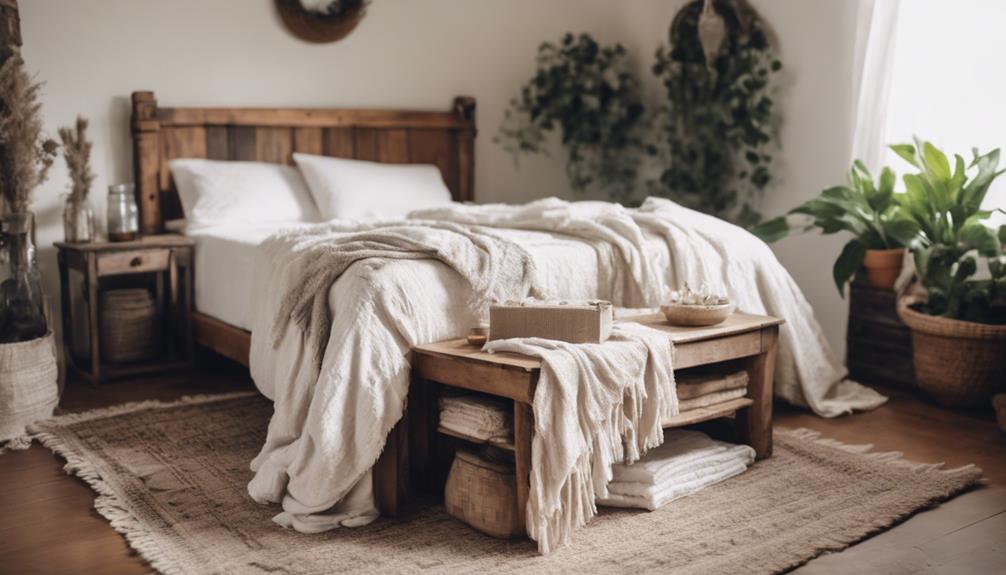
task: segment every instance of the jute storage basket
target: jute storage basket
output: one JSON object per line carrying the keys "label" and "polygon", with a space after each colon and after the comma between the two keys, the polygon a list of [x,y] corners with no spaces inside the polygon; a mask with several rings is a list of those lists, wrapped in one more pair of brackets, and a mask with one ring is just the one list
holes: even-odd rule
{"label": "jute storage basket", "polygon": [[958,407],[986,406],[1006,372],[1006,325],[994,325],[963,321],[925,314],[912,308],[923,300],[915,296],[906,296],[898,302],[898,314],[912,331],[913,359],[917,383],[921,389],[941,404]]}
{"label": "jute storage basket", "polygon": [[513,464],[489,460],[469,451],[458,450],[451,468],[445,488],[445,506],[449,514],[476,529],[493,537],[508,538],[522,535],[518,525],[515,473]]}
{"label": "jute storage basket", "polygon": [[50,417],[58,402],[58,367],[53,333],[49,331],[44,337],[24,342],[0,344],[0,442],[24,436],[26,426],[38,420]]}
{"label": "jute storage basket", "polygon": [[152,358],[157,355],[159,348],[159,324],[157,314],[156,303],[149,290],[139,288],[108,290],[101,292],[100,319],[100,332],[101,354],[103,361],[114,363],[140,361]]}

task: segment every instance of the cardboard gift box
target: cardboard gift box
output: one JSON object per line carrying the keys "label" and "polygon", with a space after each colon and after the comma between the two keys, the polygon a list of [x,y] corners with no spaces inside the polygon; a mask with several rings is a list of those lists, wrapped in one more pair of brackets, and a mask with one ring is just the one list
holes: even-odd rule
{"label": "cardboard gift box", "polygon": [[517,302],[509,301],[502,304],[495,304],[490,307],[489,340],[530,337],[558,340],[573,343],[598,343],[606,341],[610,335],[613,322],[613,308],[610,302],[597,300],[559,301],[526,300]]}

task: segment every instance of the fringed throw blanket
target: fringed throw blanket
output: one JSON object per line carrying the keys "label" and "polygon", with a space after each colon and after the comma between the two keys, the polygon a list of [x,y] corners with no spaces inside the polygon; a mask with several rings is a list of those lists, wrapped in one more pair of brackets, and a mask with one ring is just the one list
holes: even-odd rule
{"label": "fringed throw blanket", "polygon": [[609,341],[599,344],[574,344],[536,338],[519,338],[487,342],[485,349],[491,352],[512,352],[541,358],[542,364],[533,402],[535,432],[533,440],[529,499],[526,513],[529,536],[538,542],[539,551],[546,553],[565,543],[573,530],[586,524],[596,513],[595,499],[608,497],[607,484],[612,478],[612,464],[623,462],[632,463],[663,441],[661,415],[677,413],[677,399],[674,387],[672,343],[666,333],[632,323],[616,324]]}
{"label": "fringed throw blanket", "polygon": [[[370,470],[379,457],[387,434],[402,415],[408,386],[407,349],[431,336],[421,334],[426,318],[421,292],[445,283],[464,296],[455,301],[469,316],[462,325],[470,325],[488,300],[539,295],[533,285],[534,265],[528,253],[515,243],[498,237],[493,230],[441,222],[410,221],[366,224],[335,223],[276,235],[263,245],[266,262],[258,264],[256,288],[283,294],[267,329],[257,322],[252,337],[252,374],[263,393],[274,399],[274,413],[265,445],[250,467],[257,473],[249,485],[249,493],[259,503],[282,502],[284,511],[274,521],[302,532],[318,532],[340,526],[359,526],[376,518]],[[412,266],[393,266],[397,262],[416,262],[426,260],[447,266],[455,283],[432,282],[408,275]],[[381,288],[378,279],[384,269],[398,270],[402,292]],[[330,290],[345,275],[345,303],[333,305]],[[258,293],[257,300],[268,301],[270,293]],[[336,369],[324,369],[325,361],[333,362]],[[288,329],[291,322],[299,329],[295,334]],[[270,357],[273,363],[258,361]]]}

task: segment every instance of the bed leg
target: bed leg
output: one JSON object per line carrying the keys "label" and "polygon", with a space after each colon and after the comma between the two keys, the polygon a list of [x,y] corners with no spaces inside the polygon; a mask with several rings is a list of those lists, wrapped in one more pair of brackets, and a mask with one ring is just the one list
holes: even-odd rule
{"label": "bed leg", "polygon": [[389,434],[384,449],[373,470],[374,493],[376,504],[381,515],[392,517],[397,517],[402,513],[404,503],[408,490],[408,455],[407,432],[409,415],[407,409],[402,418]]}

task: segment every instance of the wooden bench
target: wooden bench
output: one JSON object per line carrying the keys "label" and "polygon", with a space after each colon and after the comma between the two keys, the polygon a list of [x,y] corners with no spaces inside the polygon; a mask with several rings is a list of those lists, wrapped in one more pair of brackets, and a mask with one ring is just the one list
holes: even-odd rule
{"label": "wooden bench", "polygon": [[[411,481],[415,487],[423,486],[432,492],[442,488],[449,460],[436,450],[440,434],[475,443],[481,442],[438,427],[437,401],[440,386],[448,386],[486,393],[513,400],[514,443],[503,447],[514,452],[516,472],[518,509],[525,510],[528,496],[532,438],[534,428],[532,404],[541,362],[536,358],[510,353],[488,354],[462,339],[417,346],[412,351],[413,380],[409,395],[408,446]],[[689,411],[662,422],[665,428],[683,426],[735,414],[740,439],[754,448],[759,459],[770,456],[772,451],[772,410],[773,378],[779,326],[784,321],[772,317],[735,313],[720,325],[708,327],[678,327],[668,325],[662,315],[650,315],[631,318],[639,323],[668,332],[674,344],[674,370],[734,360],[742,362],[749,376],[747,396],[712,406]],[[522,511],[518,515],[522,524],[525,516]]]}

